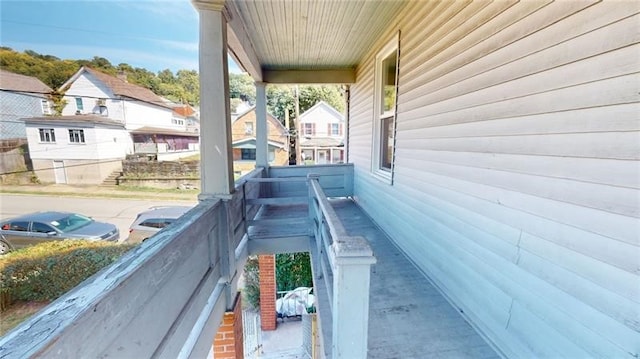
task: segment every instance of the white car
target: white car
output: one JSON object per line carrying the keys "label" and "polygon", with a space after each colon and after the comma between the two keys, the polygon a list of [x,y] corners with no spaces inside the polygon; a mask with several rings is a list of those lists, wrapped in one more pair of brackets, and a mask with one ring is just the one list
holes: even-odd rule
{"label": "white car", "polygon": [[307,308],[315,306],[315,297],[311,292],[313,288],[307,287],[299,287],[286,293],[283,297],[276,300],[276,310],[278,318],[283,318],[288,317],[299,316],[307,312]]}

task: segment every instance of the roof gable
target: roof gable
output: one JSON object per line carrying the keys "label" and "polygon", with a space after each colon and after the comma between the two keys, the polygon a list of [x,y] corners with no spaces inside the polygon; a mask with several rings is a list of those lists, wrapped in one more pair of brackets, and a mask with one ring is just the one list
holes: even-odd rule
{"label": "roof gable", "polygon": [[171,106],[165,103],[162,98],[149,89],[145,88],[141,86],[129,83],[117,77],[112,76],[90,68],[85,66],[83,66],[80,70],[69,79],[66,83],[61,86],[61,90],[70,86],[74,82],[84,73],[88,73],[96,79],[101,82],[114,93],[114,95],[133,99],[161,107],[171,109]]}
{"label": "roof gable", "polygon": [[[267,120],[277,127],[285,131],[286,131],[286,129],[282,123],[276,118],[272,115],[267,112]],[[244,112],[238,115],[232,122],[233,123],[250,114],[251,113],[255,112],[255,106],[252,106]]]}
{"label": "roof gable", "polygon": [[49,94],[53,92],[53,90],[37,78],[35,77],[18,74],[4,70],[0,70],[0,89],[12,91],[43,94]]}
{"label": "roof gable", "polygon": [[338,111],[333,107],[324,101],[320,101],[306,111],[300,115],[301,122],[304,118],[312,116],[315,113],[323,110],[340,122],[344,122],[344,116]]}

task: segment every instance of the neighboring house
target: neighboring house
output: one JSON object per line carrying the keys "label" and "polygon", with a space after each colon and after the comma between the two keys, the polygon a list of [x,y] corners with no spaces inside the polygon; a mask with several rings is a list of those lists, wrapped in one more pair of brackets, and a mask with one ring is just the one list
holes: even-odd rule
{"label": "neighboring house", "polygon": [[[134,136],[134,143],[146,143],[156,138],[161,138],[162,143],[178,142],[176,143],[193,142],[193,131],[188,133],[185,119],[174,112],[173,106],[150,90],[127,82],[125,76],[112,76],[84,66],[60,87],[64,91],[67,104],[62,113],[68,116],[72,115],[93,114],[107,117],[122,123],[128,131],[139,134],[148,135],[143,137]],[[181,146],[161,145],[154,148],[167,148],[169,152],[181,152],[170,154],[166,159],[192,155],[196,151],[195,147],[190,151]],[[149,146],[141,145],[136,147],[136,153],[148,155],[148,152],[137,152],[138,148],[149,150]],[[156,152],[158,159],[164,155]]]}
{"label": "neighboring house", "polygon": [[172,106],[173,108],[173,113],[174,119],[177,123],[182,120],[185,126],[186,133],[187,132],[199,133],[200,129],[199,116],[197,112],[194,108],[187,104],[177,104]]}
{"label": "neighboring house", "polygon": [[133,145],[129,134],[122,123],[99,115],[74,115],[70,116],[60,116],[25,118],[25,122],[30,154],[34,170],[39,180],[45,183],[93,184],[99,184],[114,171],[121,169],[121,161],[132,152]]}
{"label": "neighboring house", "polygon": [[[243,113],[238,115],[232,122],[233,162],[234,174],[237,176],[246,174],[255,168],[256,156],[256,116],[255,107],[251,107]],[[270,165],[284,165],[288,164],[289,153],[288,150],[288,132],[285,128],[276,118],[267,113],[268,141],[268,160]]]}
{"label": "neighboring house", "polygon": [[17,74],[4,70],[0,70],[0,140],[9,139],[26,138],[25,124],[22,118],[40,116],[52,114],[52,103],[50,99],[50,94],[54,91],[38,79],[34,77]]}
{"label": "neighboring house", "polygon": [[323,101],[321,101],[303,113],[300,117],[300,150],[305,163],[325,164],[330,163],[344,163],[344,116],[331,106]]}

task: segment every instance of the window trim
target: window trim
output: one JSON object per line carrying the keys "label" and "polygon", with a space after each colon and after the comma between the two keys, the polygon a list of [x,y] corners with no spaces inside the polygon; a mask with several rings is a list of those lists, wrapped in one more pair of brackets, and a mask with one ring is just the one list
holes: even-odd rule
{"label": "window trim", "polygon": [[[39,142],[40,143],[56,144],[55,132],[55,129],[53,128],[38,128]],[[49,141],[44,140],[46,139],[46,138],[45,134],[49,134]]]}
{"label": "window trim", "polygon": [[[393,37],[377,54],[375,58],[374,69],[374,109],[372,123],[373,127],[371,172],[378,178],[390,184],[393,184],[393,180],[395,161],[398,96],[399,71],[400,59],[400,32],[398,31]],[[395,52],[396,56],[395,97],[393,110],[382,112],[383,91],[382,76],[382,62]],[[393,145],[392,143],[393,153],[389,169],[382,167],[382,141],[381,137],[383,120],[392,117]]]}
{"label": "window trim", "polygon": [[[86,137],[84,131],[84,129],[68,129],[69,141],[70,144],[76,144],[80,145],[82,144],[86,144]],[[79,136],[78,137],[78,141],[73,141],[72,138],[73,138],[72,133],[76,131],[78,131]]]}

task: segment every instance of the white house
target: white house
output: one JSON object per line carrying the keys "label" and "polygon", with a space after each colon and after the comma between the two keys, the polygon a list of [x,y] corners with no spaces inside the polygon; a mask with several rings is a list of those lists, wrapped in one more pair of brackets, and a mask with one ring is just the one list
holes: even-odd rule
{"label": "white house", "polygon": [[323,101],[321,101],[300,115],[300,149],[305,162],[311,161],[316,164],[339,163],[344,163],[344,116],[330,105]]}
{"label": "white house", "polygon": [[132,153],[133,147],[131,137],[121,122],[112,120],[98,115],[74,115],[70,116],[25,118],[25,122],[30,154],[34,170],[39,180],[45,183],[99,184],[114,171],[121,169],[121,162],[127,154]]}
{"label": "white house", "polygon": [[198,145],[198,135],[194,136],[194,129],[196,125],[187,126],[189,121],[174,111],[174,107],[167,101],[146,88],[127,82],[124,75],[118,77],[109,75],[85,66],[73,75],[60,89],[66,93],[64,98],[67,102],[62,114],[68,116],[74,115],[93,114],[106,117],[121,122],[132,135],[135,146],[134,153],[157,156],[158,159],[173,159],[197,153]]}
{"label": "white house", "polygon": [[34,77],[17,74],[4,70],[0,70],[0,139],[11,139],[26,138],[25,126],[22,118],[47,115],[52,115],[52,104],[49,97],[53,90],[38,79]]}

